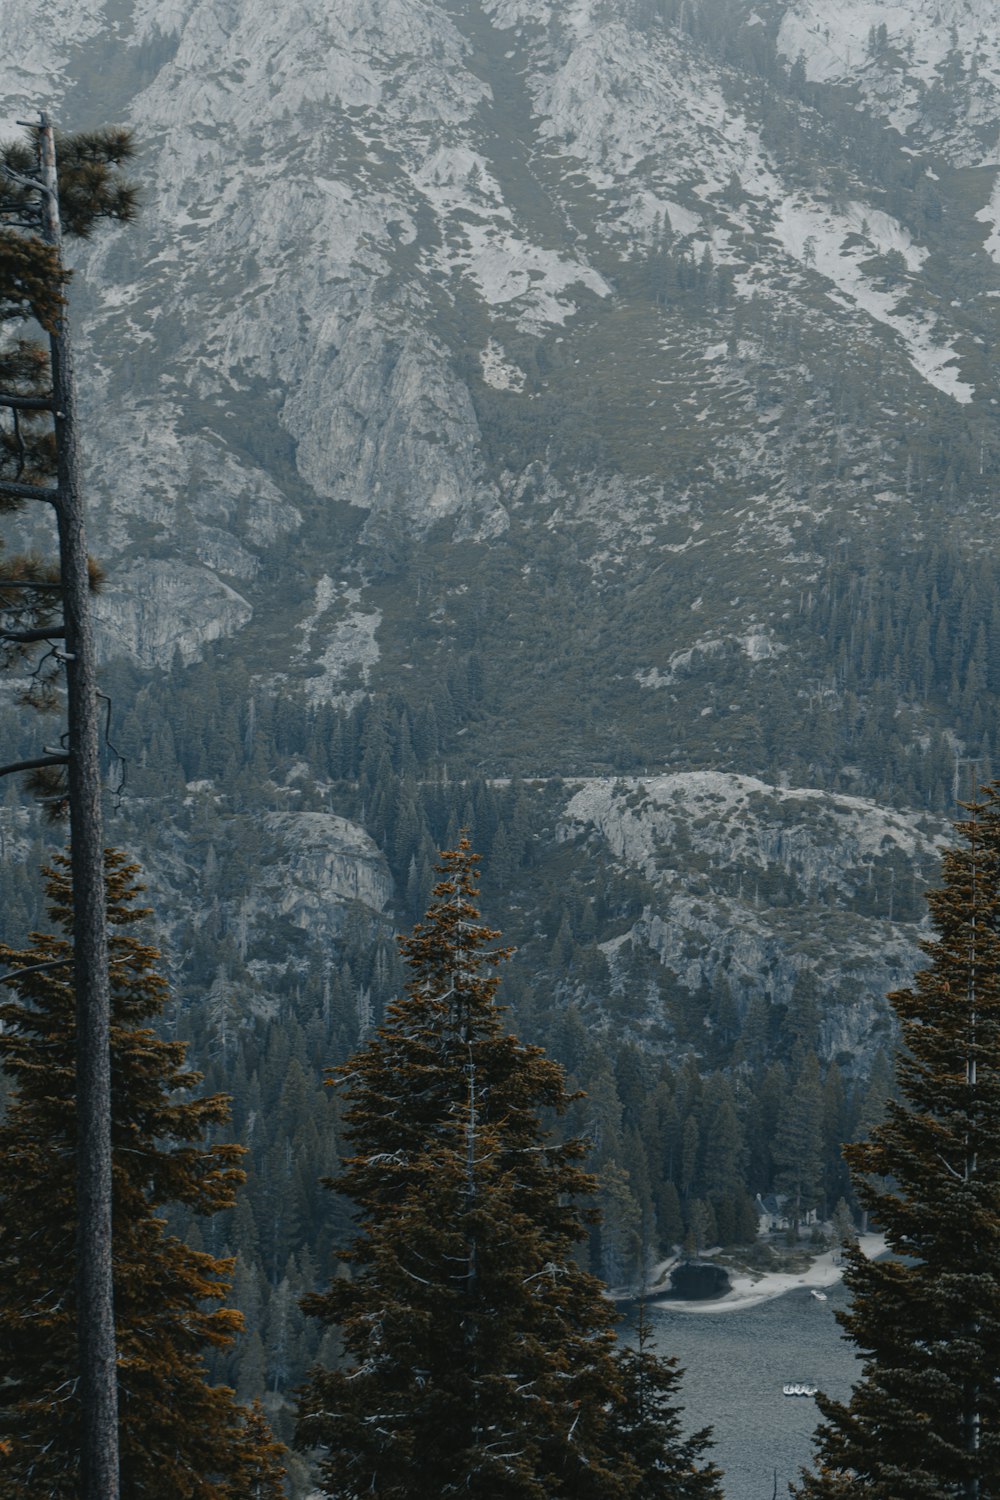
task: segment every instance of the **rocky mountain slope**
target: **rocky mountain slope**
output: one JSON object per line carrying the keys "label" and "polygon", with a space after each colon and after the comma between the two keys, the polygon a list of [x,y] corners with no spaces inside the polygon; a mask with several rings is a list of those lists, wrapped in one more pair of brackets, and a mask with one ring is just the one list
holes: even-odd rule
{"label": "rocky mountain slope", "polygon": [[[605,883],[626,890],[639,865],[647,888],[633,928],[666,971],[691,986],[727,972],[744,1007],[752,989],[787,999],[808,929],[818,970],[864,994],[863,1021],[829,1022],[826,1053],[860,1051],[881,991],[912,967],[919,895],[955,791],[996,761],[1000,631],[990,519],[997,466],[1000,51],[986,0],[814,6],[777,0],[445,0],[229,5],[220,0],[63,0],[55,7],[25,0],[0,70],[5,129],[44,105],[68,128],[120,118],[136,128],[144,203],[140,225],[101,237],[81,253],[73,297],[84,382],[95,543],[110,576],[99,612],[130,780],[119,826],[147,854],[169,922],[198,926],[216,901],[264,989],[283,982],[270,923],[280,909],[300,933],[299,965],[326,963],[348,898],[398,921],[423,889],[434,825],[412,787],[447,774],[451,785],[537,781],[536,835],[492,893],[497,923],[516,926],[524,890],[571,859],[585,887],[594,838],[606,843]],[[368,704],[388,705],[387,814],[359,793],[357,740]],[[218,860],[253,833],[295,872],[237,895],[219,887]],[[194,796],[227,823],[209,872],[183,806]],[[329,817],[337,877],[318,853]],[[883,873],[911,895],[890,910]],[[408,798],[422,828],[400,836]]]}
{"label": "rocky mountain slope", "polygon": [[[297,1300],[324,1282],[349,1228],[345,1208],[319,1185],[336,1164],[341,1116],[320,1074],[356,1049],[405,979],[393,937],[427,909],[436,853],[466,828],[483,857],[483,913],[514,947],[502,991],[521,1036],[546,1046],[584,1090],[565,1125],[588,1138],[604,1224],[591,1235],[590,1262],[613,1285],[635,1282],[675,1244],[745,1243],[757,1230],[754,1196],[793,1190],[823,1213],[852,1192],[839,1147],[878,1120],[892,1087],[889,991],[909,983],[956,800],[1000,768],[1000,603],[995,522],[1000,291],[1000,44],[988,0],[833,0],[337,0],[240,0],[20,0],[0,57],[0,135],[44,106],[68,129],[126,120],[138,139],[142,218],[83,246],[71,294],[86,417],[92,544],[108,576],[98,604],[108,698],[108,838],[142,860],[175,1002],[166,1023],[189,1042],[207,1089],[227,1092],[250,1175],[236,1212],[176,1231],[235,1260],[233,1294],[247,1331],[212,1367],[243,1399],[263,1393],[278,1433],[291,1438],[293,1393],[313,1361],[337,1356]],[[6,938],[41,924],[38,869],[60,837],[9,778],[0,805],[0,909]],[[10,677],[0,683],[2,759],[33,755],[57,730],[19,711]],[[4,520],[5,539],[51,546],[43,516]],[[309,1467],[294,1460],[293,1494],[310,1493]]]}

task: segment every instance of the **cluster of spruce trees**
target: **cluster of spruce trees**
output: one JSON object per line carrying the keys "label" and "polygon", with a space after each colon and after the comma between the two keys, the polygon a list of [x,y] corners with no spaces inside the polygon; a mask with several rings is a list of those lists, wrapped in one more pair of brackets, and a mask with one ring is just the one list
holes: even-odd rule
{"label": "cluster of spruce trees", "polygon": [[[830,560],[781,631],[791,651],[757,668],[766,685],[768,712],[745,702],[746,661],[736,644],[678,672],[675,689],[682,704],[707,699],[721,706],[713,732],[738,769],[774,780],[780,772],[905,806],[944,810],[952,804],[957,761],[975,760],[985,781],[998,757],[994,731],[1000,694],[997,664],[1000,605],[988,564],[969,559],[964,547],[943,538],[901,556],[894,542],[861,560],[844,551],[828,528],[819,526],[811,543]],[[338,806],[365,823],[384,844],[405,889],[409,857],[425,870],[424,898],[433,861],[432,842],[408,825],[420,815],[421,784],[437,779],[444,763],[457,781],[510,774],[512,759],[506,739],[508,685],[489,611],[484,608],[475,648],[455,652],[426,691],[376,693],[349,710],[282,702],[249,681],[245,666],[235,656],[221,672],[215,661],[143,675],[121,661],[109,672],[107,687],[115,703],[115,740],[128,760],[130,791],[160,795],[207,776],[233,794],[266,804],[274,770],[302,758],[315,777],[338,784]],[[665,769],[656,696],[648,693],[618,726],[618,742],[585,747],[574,769],[591,774]],[[707,730],[695,711],[671,734],[673,747],[704,759]],[[554,738],[539,755],[539,775],[568,770]],[[637,584],[644,610],[660,613],[675,606]],[[532,660],[517,663],[531,686]],[[484,853],[494,833],[486,816]],[[596,689],[581,685],[581,702]],[[33,744],[25,727],[25,754]]]}
{"label": "cluster of spruce trees", "polygon": [[[223,766],[227,783],[264,781],[272,754],[310,751],[348,809],[379,839],[411,911],[429,909],[402,949],[412,975],[404,987],[388,934],[362,915],[347,928],[336,972],[294,977],[293,1029],[244,1027],[229,976],[205,988],[202,1048],[221,1077],[235,1077],[252,1190],[239,1198],[245,1148],[217,1140],[229,1107],[219,1092],[198,1098],[182,1045],[161,1035],[164,991],[153,949],[121,931],[137,920],[135,868],[113,853],[106,868],[110,938],[114,1263],[122,1489],[127,1496],[262,1497],[281,1493],[283,1458],[261,1412],[213,1377],[227,1361],[243,1394],[288,1388],[297,1321],[317,1323],[297,1429],[331,1495],[479,1492],[500,1497],[718,1495],[718,1474],[702,1460],[707,1434],[680,1434],[676,1369],[647,1348],[616,1350],[608,1307],[585,1257],[614,1281],[636,1276],[658,1248],[750,1238],[756,1223],[748,1191],[782,1190],[796,1220],[846,1184],[833,1150],[869,1113],[812,1051],[817,996],[797,995],[778,1026],[760,1005],[743,1016],[721,986],[702,1006],[718,1066],[655,1064],[634,1045],[598,1052],[572,1004],[605,984],[594,905],[577,894],[542,904],[531,968],[514,975],[515,1006],[537,1035],[555,1027],[586,1101],[536,1046],[516,1040],[495,1004],[495,935],[478,922],[471,850],[457,829],[474,826],[499,889],[533,860],[526,787],[422,775],[490,700],[483,656],[470,650],[420,708],[375,697],[351,712],[280,723],[253,699],[248,713],[207,694],[171,748],[178,774],[190,782]],[[904,1500],[997,1493],[998,1032],[999,795],[994,787],[961,830],[967,846],[947,856],[928,970],[894,1000],[903,1028],[902,1096],[869,1140],[848,1150],[860,1200],[884,1226],[897,1258],[882,1266],[851,1258],[848,1333],[870,1358],[850,1403],[823,1401],[817,1472],[803,1480],[802,1495]],[[11,1168],[0,1189],[0,1494],[77,1495],[81,1430],[75,1266],[80,1215],[71,1171],[80,1129],[73,1102],[76,996],[69,975],[77,909],[65,862],[50,873],[51,915],[63,933],[0,949],[14,986],[0,1013],[7,1096],[0,1145]],[[993,683],[995,615],[985,574],[978,595],[938,565],[890,590],[827,590],[830,618],[845,643],[841,681],[931,695],[924,641],[906,635],[922,596],[946,605],[933,658],[951,666],[947,701],[975,733]],[[47,425],[15,415],[52,409],[27,345],[5,356],[13,425],[2,434],[6,491],[32,487],[54,463]],[[0,242],[0,293],[44,319],[56,316],[60,268],[51,258],[27,256],[17,234]],[[10,647],[63,635],[43,606],[58,582],[28,561],[6,587],[47,619],[41,632],[6,631]],[[322,1097],[303,1060],[346,1054],[344,1119]],[[318,1184],[345,1144],[338,1211],[327,1211],[324,1267],[309,1248],[326,1201]],[[266,1308],[267,1343],[223,1302],[233,1278],[237,1297]],[[246,966],[238,933],[197,933],[203,948]],[[679,998],[671,1020],[676,1036],[698,1027]],[[553,1017],[538,999],[546,980],[560,1002]],[[882,643],[853,645],[858,621]],[[434,886],[434,848],[452,848]],[[87,171],[76,210],[93,211]],[[42,793],[59,803],[59,780],[46,779]]]}
{"label": "cluster of spruce trees", "polygon": [[886,1235],[890,1257],[870,1261],[856,1249],[849,1252],[845,1278],[852,1304],[838,1319],[863,1358],[862,1373],[847,1403],[817,1397],[823,1420],[817,1432],[815,1471],[802,1477],[799,1500],[992,1500],[1000,1494],[1000,1180],[1000,784],[991,783],[958,826],[960,842],[943,856],[944,885],[929,896],[935,938],[923,944],[929,962],[910,987],[889,997],[901,1024],[900,1095],[869,1139],[845,1148],[860,1200]]}
{"label": "cluster of spruce trees", "polygon": [[409,1500],[418,1474],[423,1493],[521,1497],[719,1496],[717,1472],[698,1462],[708,1434],[681,1438],[674,1394],[679,1372],[644,1347],[615,1353],[612,1308],[576,1254],[594,1181],[581,1169],[587,1146],[578,1138],[550,1139],[543,1118],[565,1114],[571,1102],[562,1069],[512,1034],[496,1001],[499,934],[482,925],[476,905],[475,859],[465,838],[445,856],[427,917],[401,945],[411,978],[373,1038],[338,1074],[350,1099],[345,1119],[350,1152],[338,1188],[358,1206],[361,1231],[340,1258],[353,1273],[305,1302],[308,1310],[341,1330],[347,1366],[313,1373],[301,1403],[300,1435],[321,1447],[324,1492],[343,1497],[371,1493]]}
{"label": "cluster of spruce trees", "polygon": [[[299,944],[296,930],[279,919],[248,937],[238,924],[238,895],[267,853],[258,823],[248,820],[237,840],[229,807],[267,794],[267,773],[301,758],[314,765],[320,783],[303,782],[296,806],[334,807],[364,822],[391,861],[402,926],[419,919],[430,899],[437,849],[454,846],[462,825],[484,854],[485,893],[518,949],[505,989],[521,1036],[544,1046],[588,1097],[572,1105],[565,1128],[586,1138],[604,1223],[589,1231],[587,1250],[592,1271],[616,1286],[640,1279],[647,1260],[677,1244],[746,1243],[756,1236],[758,1196],[792,1191],[802,1213],[828,1214],[841,1197],[856,1206],[839,1148],[874,1124],[891,1089],[891,1067],[882,1053],[868,1079],[817,1060],[819,1022],[826,999],[804,974],[788,1004],[733,994],[722,978],[700,992],[672,984],[648,952],[628,953],[616,993],[599,943],[633,921],[652,894],[641,882],[595,876],[591,885],[542,871],[537,848],[559,805],[559,786],[443,777],[440,765],[483,692],[481,664],[473,652],[415,713],[403,697],[374,696],[347,713],[319,709],[310,721],[276,713],[270,699],[250,693],[238,672],[231,683],[205,667],[189,668],[194,683],[170,743],[178,799],[177,825],[191,840],[190,856],[202,871],[201,908],[173,932],[186,1035],[211,1090],[231,1094],[236,1137],[246,1144],[248,1181],[235,1206],[205,1222],[176,1207],[170,1223],[185,1239],[221,1258],[235,1257],[233,1299],[246,1324],[233,1344],[210,1354],[210,1372],[248,1398],[264,1389],[278,1405],[273,1417],[283,1439],[291,1437],[289,1398],[324,1345],[323,1329],[300,1313],[299,1300],[323,1283],[348,1233],[348,1216],[318,1187],[341,1138],[336,1106],[317,1086],[322,1064],[343,1062],[382,1015],[403,980],[390,923],[356,906],[329,952],[305,965],[288,961]],[[165,724],[156,699],[175,679],[138,683],[119,667],[109,684],[117,701],[137,700],[115,736],[129,760],[132,795],[142,796],[142,723]],[[38,921],[26,885],[9,866],[0,875],[13,932]],[[653,986],[669,1020],[650,1051],[632,1029],[639,1001]],[[186,785],[218,767],[210,795],[191,795]],[[904,914],[905,881],[897,881],[896,916]],[[783,893],[767,888],[760,899],[780,902]]]}

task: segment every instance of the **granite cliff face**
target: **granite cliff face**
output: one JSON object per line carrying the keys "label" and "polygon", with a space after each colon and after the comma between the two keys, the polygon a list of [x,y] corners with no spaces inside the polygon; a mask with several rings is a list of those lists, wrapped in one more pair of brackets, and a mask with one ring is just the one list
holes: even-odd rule
{"label": "granite cliff face", "polygon": [[949,832],[944,821],[889,811],[865,799],[769,785],[753,778],[691,771],[657,778],[589,781],[574,789],[558,837],[584,847],[595,838],[603,841],[620,869],[639,871],[651,887],[651,898],[631,928],[604,946],[613,976],[622,972],[622,956],[645,946],[680,984],[691,992],[725,983],[741,1016],[762,988],[771,1001],[787,1005],[799,980],[806,979],[826,996],[816,1049],[825,1060],[866,1059],[887,1040],[884,994],[907,983],[916,963],[922,916],[918,893],[936,878],[940,850]]}
{"label": "granite cliff face", "polygon": [[331,942],[341,930],[345,906],[356,901],[373,911],[382,912],[392,896],[392,881],[384,857],[370,838],[349,821],[326,813],[271,813],[265,820],[265,831],[276,852],[276,859],[256,883],[254,894],[261,903],[309,933],[312,941]]}
{"label": "granite cliff face", "polygon": [[[662,895],[634,931],[683,984],[711,983],[717,971],[783,993],[808,960],[875,997],[915,961],[914,930],[864,892],[931,874],[940,813],[973,759],[988,769],[998,725],[991,598],[946,598],[942,547],[992,558],[998,312],[1000,53],[988,1],[811,7],[781,0],[629,0],[427,0],[266,3],[24,0],[0,67],[0,115],[9,126],[44,105],[69,128],[116,118],[136,127],[145,200],[139,226],[105,235],[80,251],[73,297],[86,412],[94,540],[110,578],[98,609],[105,654],[128,686],[171,674],[169,692],[144,698],[143,743],[180,738],[187,682],[291,720],[401,694],[413,719],[431,702],[453,777],[567,777],[561,857],[588,859],[587,827]],[[271,905],[320,946],[335,939],[346,901],[386,909],[401,790],[377,852],[327,818],[331,783],[313,765],[304,822],[287,824],[288,764],[257,766],[242,795],[269,815],[261,827],[293,863],[287,885],[274,864],[241,908],[251,928]],[[144,750],[136,832],[154,805],[169,822],[172,795]],[[865,1007],[829,1022],[828,1054],[863,1046]],[[221,762],[194,778],[221,782]]]}

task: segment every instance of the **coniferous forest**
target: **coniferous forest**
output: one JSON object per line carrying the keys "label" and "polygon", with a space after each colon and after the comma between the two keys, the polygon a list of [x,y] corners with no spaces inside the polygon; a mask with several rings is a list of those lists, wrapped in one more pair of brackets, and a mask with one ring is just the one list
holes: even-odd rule
{"label": "coniferous forest", "polygon": [[72,1500],[478,1494],[485,1498],[758,1497],[724,1475],[669,1338],[670,1270],[699,1264],[763,1289],[843,1257],[841,1327],[859,1362],[851,1394],[818,1389],[812,1457],[762,1459],[760,1490],[880,1500],[987,1500],[997,1492],[995,1020],[1000,633],[996,531],[1000,60],[991,0],[905,0],[883,18],[848,0],[820,14],[804,0],[390,0],[276,12],[259,0],[59,7],[23,0],[0,61],[0,1147],[0,1494]]}

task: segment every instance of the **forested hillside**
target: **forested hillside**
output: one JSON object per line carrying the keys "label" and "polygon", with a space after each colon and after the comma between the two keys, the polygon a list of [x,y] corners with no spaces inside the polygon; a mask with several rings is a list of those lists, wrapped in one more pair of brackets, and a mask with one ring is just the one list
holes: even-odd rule
{"label": "forested hillside", "polygon": [[[403,980],[394,938],[427,910],[436,858],[465,829],[483,857],[483,914],[516,948],[503,993],[522,1038],[543,1044],[587,1093],[566,1124],[589,1135],[606,1219],[590,1248],[595,1270],[623,1284],[669,1244],[746,1238],[756,1194],[793,1191],[821,1210],[850,1194],[838,1148],[875,1122],[891,1086],[892,1022],[883,996],[913,976],[925,902],[956,798],[1000,768],[1000,611],[996,559],[1000,49],[988,0],[904,0],[881,20],[860,0],[815,9],[785,0],[395,0],[289,4],[23,2],[0,63],[3,133],[44,105],[69,129],[121,120],[136,131],[141,220],[79,250],[73,286],[93,537],[107,580],[98,602],[109,725],[110,838],[142,863],[173,985],[168,1021],[213,1089],[229,1093],[250,1176],[235,1208],[183,1229],[194,1247],[237,1256],[235,1294],[249,1331],[217,1364],[243,1398],[266,1390],[278,1415],[325,1337],[297,1300],[327,1280],[350,1225],[319,1177],[336,1170],[340,1123],[321,1074],[363,1042]],[[12,946],[41,920],[41,865],[60,837],[8,777],[0,810],[0,911]],[[0,698],[3,762],[37,753],[40,731],[7,675]],[[44,523],[5,518],[8,545],[50,545]]]}

